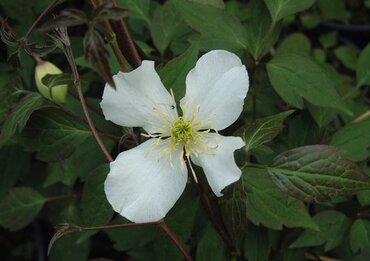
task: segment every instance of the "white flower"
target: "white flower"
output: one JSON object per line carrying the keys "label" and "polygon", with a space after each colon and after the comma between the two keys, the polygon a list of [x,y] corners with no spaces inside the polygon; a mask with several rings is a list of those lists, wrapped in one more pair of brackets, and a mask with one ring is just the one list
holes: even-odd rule
{"label": "white flower", "polygon": [[183,116],[178,116],[175,102],[173,97],[164,87],[158,75],[155,70],[153,61],[143,61],[141,66],[128,73],[119,73],[113,77],[116,87],[116,91],[107,84],[105,87],[101,106],[106,119],[122,126],[133,127],[142,127],[150,138],[135,148],[120,153],[110,165],[110,171],[105,182],[105,191],[107,198],[114,210],[133,222],[148,222],[161,220],[173,206],[184,190],[187,182],[187,169],[184,160],[184,156],[203,169],[209,184],[216,196],[222,196],[221,190],[241,177],[241,172],[235,162],[233,152],[245,145],[240,137],[224,137],[216,132],[224,129],[236,121],[242,111],[244,102],[249,85],[248,74],[245,67],[237,56],[229,52],[221,50],[216,50],[203,55],[186,77],[186,95],[180,102],[180,106],[183,112]]}

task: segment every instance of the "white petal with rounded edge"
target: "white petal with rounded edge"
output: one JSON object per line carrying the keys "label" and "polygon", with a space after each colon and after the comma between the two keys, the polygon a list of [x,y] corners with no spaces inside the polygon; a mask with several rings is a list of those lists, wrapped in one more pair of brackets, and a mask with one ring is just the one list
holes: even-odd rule
{"label": "white petal with rounded edge", "polygon": [[208,182],[215,195],[219,197],[223,195],[221,192],[225,187],[235,182],[239,179],[241,175],[241,171],[235,162],[234,155],[234,151],[241,148],[245,145],[244,141],[239,137],[227,137],[214,133],[207,133],[209,134],[204,134],[204,138],[208,144],[213,144],[208,153],[201,154],[197,157],[192,156],[191,159],[195,164],[202,167],[205,174]]}
{"label": "white petal with rounded edge", "polygon": [[107,84],[105,85],[101,106],[106,119],[111,121],[119,125],[129,127],[143,127],[147,132],[152,133],[157,132],[155,128],[162,128],[170,125],[168,121],[173,121],[177,116],[176,105],[174,99],[164,87],[154,67],[154,61],[143,61],[141,65],[136,69],[130,72],[126,73],[119,72],[118,74],[113,76],[114,81],[116,86],[116,90]]}
{"label": "white petal with rounded edge", "polygon": [[198,110],[197,120],[204,120],[204,128],[208,128],[212,129],[221,130],[227,127],[236,121],[242,111],[245,99],[249,86],[249,80],[247,70],[236,55],[227,51],[220,50],[216,50],[203,55],[198,61],[195,67],[188,74],[186,80],[186,94],[180,103],[186,119],[190,119],[194,113]]}
{"label": "white petal with rounded edge", "polygon": [[161,150],[170,144],[168,139],[154,148],[153,145],[159,139],[149,139],[149,140],[130,150],[120,153],[116,159],[110,165],[110,171],[104,184],[105,193],[109,202],[115,211],[119,213],[126,218],[133,222],[149,222],[161,220],[173,206],[184,190],[187,182],[187,171],[182,158],[182,150],[175,150],[172,154],[172,164],[166,155],[160,155]]}

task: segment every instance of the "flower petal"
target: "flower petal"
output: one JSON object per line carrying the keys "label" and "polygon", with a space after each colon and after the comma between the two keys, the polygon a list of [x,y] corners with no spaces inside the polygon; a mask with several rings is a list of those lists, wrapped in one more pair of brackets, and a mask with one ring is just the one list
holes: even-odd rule
{"label": "flower petal", "polygon": [[227,127],[236,121],[242,111],[244,102],[249,86],[249,82],[247,70],[236,55],[227,51],[221,50],[215,50],[203,55],[197,62],[195,67],[188,74],[186,80],[186,92],[185,96],[180,103],[186,119],[190,119],[193,115],[197,114],[197,119],[204,121],[204,128],[208,128],[212,129],[221,130]]}
{"label": "flower petal", "polygon": [[119,213],[126,218],[133,222],[149,222],[161,220],[173,206],[184,190],[187,182],[187,171],[182,156],[182,150],[174,150],[172,154],[172,162],[168,159],[169,154],[162,155],[161,152],[170,145],[168,140],[163,141],[159,145],[155,145],[159,139],[150,139],[131,150],[120,153],[116,159],[110,165],[110,171],[104,185],[106,195],[109,202],[115,211]]}
{"label": "flower petal", "polygon": [[195,164],[202,167],[205,174],[208,182],[215,195],[219,197],[223,195],[221,192],[225,187],[233,183],[239,179],[241,175],[241,171],[235,162],[234,157],[234,151],[241,148],[245,145],[244,141],[239,137],[227,137],[214,133],[210,133],[208,134],[204,134],[205,137],[203,139],[207,140],[207,144],[213,144],[213,149],[211,146],[209,153],[201,154],[197,157],[192,156],[191,159]]}
{"label": "flower petal", "polygon": [[154,67],[154,61],[143,61],[141,65],[136,69],[128,73],[119,73],[113,76],[114,81],[116,86],[116,90],[107,84],[105,85],[101,106],[106,119],[122,126],[133,127],[143,127],[147,132],[152,133],[158,132],[157,129],[170,125],[169,121],[173,121],[177,117],[177,113],[174,99],[164,87]]}

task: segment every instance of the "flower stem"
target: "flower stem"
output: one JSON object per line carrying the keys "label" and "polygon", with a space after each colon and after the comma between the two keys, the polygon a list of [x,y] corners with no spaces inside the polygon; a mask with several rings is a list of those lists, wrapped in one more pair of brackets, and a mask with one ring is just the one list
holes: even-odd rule
{"label": "flower stem", "polygon": [[65,30],[63,37],[65,37],[66,38],[64,42],[65,52],[66,55],[72,71],[74,80],[74,83],[76,87],[78,96],[79,97],[84,114],[90,129],[95,139],[104,155],[109,162],[112,162],[113,160],[107,149],[101,139],[91,118],[88,109],[81,87],[81,83],[80,78],[75,60],[70,43],[68,35],[66,29]]}

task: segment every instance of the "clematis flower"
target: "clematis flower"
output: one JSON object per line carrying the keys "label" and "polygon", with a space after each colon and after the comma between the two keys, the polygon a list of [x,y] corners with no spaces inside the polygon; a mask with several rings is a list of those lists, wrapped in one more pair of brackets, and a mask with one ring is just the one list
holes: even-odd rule
{"label": "clematis flower", "polygon": [[133,127],[142,127],[147,133],[143,135],[150,138],[135,148],[120,153],[110,165],[110,171],[106,179],[104,186],[107,198],[114,210],[132,222],[148,222],[161,220],[173,206],[185,189],[188,171],[195,172],[187,169],[184,158],[203,168],[207,181],[216,196],[222,196],[223,189],[240,178],[241,172],[234,160],[234,151],[244,146],[243,140],[239,137],[225,137],[216,132],[224,129],[236,121],[242,111],[244,102],[249,86],[248,74],[245,67],[237,56],[224,50],[215,50],[203,55],[186,77],[186,93],[180,102],[182,117],[178,114],[174,97],[165,88],[155,70],[153,61],[145,61],[136,69],[128,73],[119,73],[113,77],[116,87],[115,91],[108,83],[105,87],[101,106],[106,119],[122,126]]}

